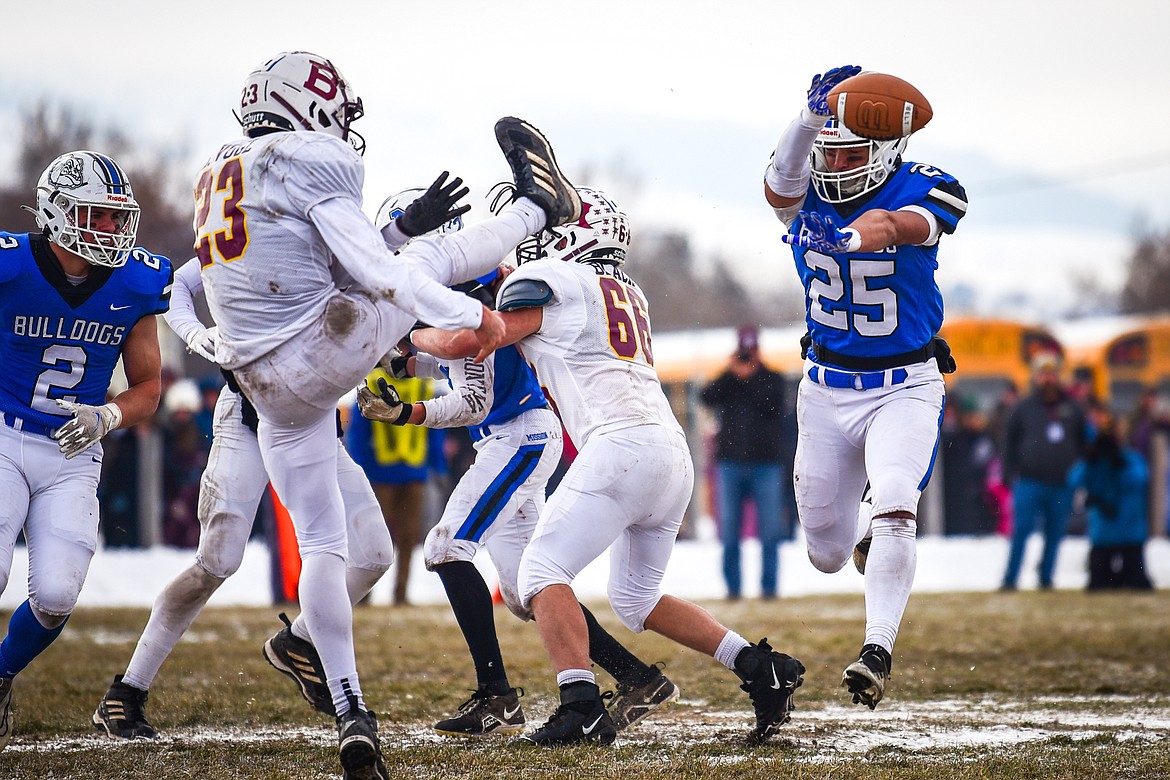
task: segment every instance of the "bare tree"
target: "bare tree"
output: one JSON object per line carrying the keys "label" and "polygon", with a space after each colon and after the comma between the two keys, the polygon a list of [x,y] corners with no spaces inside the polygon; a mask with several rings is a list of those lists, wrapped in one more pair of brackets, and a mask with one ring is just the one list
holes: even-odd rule
{"label": "bare tree", "polygon": [[189,186],[190,175],[183,167],[181,150],[164,150],[142,144],[134,144],[117,128],[97,130],[77,109],[41,103],[25,112],[21,119],[22,130],[16,164],[17,180],[0,189],[0,214],[4,215],[4,228],[10,230],[37,230],[34,216],[20,209],[21,205],[33,205],[35,184],[48,164],[58,156],[72,150],[91,149],[114,157],[127,173],[142,211],[137,243],[155,253],[168,256],[178,265],[191,256],[193,241],[190,200],[178,198],[176,194]]}
{"label": "bare tree", "polygon": [[1170,311],[1170,230],[1162,232],[1144,230],[1138,237],[1129,258],[1127,278],[1120,293],[1120,311],[1130,314],[1150,314]]}

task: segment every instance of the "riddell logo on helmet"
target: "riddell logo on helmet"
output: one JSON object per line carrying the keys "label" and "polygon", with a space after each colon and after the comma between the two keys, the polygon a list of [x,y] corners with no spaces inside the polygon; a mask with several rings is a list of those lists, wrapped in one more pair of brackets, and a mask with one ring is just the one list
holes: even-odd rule
{"label": "riddell logo on helmet", "polygon": [[310,61],[311,71],[304,84],[305,88],[310,90],[324,99],[330,100],[335,97],[338,87],[338,76],[329,63],[314,61]]}

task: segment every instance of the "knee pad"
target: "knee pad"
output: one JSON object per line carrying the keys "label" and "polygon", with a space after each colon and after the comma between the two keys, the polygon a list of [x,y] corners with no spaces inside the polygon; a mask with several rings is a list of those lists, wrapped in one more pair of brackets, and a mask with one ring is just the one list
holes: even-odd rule
{"label": "knee pad", "polygon": [[826,573],[834,573],[841,570],[851,560],[853,548],[852,546],[845,549],[831,548],[820,546],[814,547],[810,543],[807,547],[809,560],[817,570]]}
{"label": "knee pad", "polygon": [[608,589],[608,595],[612,610],[626,628],[635,633],[642,633],[645,629],[645,621],[661,598],[661,593],[635,593],[628,590],[619,590],[611,582]]}
{"label": "knee pad", "polygon": [[534,616],[530,609],[526,608],[515,586],[501,581],[499,585],[501,597],[505,605],[512,614],[523,621],[527,622],[533,620]]}
{"label": "knee pad", "polygon": [[233,518],[228,516],[214,518],[203,528],[195,561],[196,565],[210,576],[222,581],[231,577],[241,566],[248,537],[238,538],[240,535],[223,532],[233,524]]}
{"label": "knee pad", "polygon": [[424,561],[427,569],[433,571],[437,565],[459,561],[472,561],[480,546],[479,543],[466,540],[458,540],[453,538],[453,528],[440,524],[430,529],[423,543]]}
{"label": "knee pad", "polygon": [[347,550],[348,564],[358,568],[385,573],[396,561],[396,551],[380,509],[375,506],[373,509],[361,511],[349,519]]}
{"label": "knee pad", "polygon": [[54,629],[62,625],[69,617],[76,603],[77,593],[73,593],[71,599],[68,592],[62,590],[55,593],[51,590],[43,596],[40,591],[34,596],[30,595],[29,600],[30,608],[38,622],[46,629]]}

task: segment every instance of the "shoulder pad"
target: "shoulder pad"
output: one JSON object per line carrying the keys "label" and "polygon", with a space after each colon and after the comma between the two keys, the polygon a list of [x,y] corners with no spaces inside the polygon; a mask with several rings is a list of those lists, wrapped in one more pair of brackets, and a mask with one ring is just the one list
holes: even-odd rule
{"label": "shoulder pad", "polygon": [[497,303],[497,310],[502,312],[525,307],[536,307],[546,305],[553,297],[552,289],[547,283],[534,279],[520,279],[510,284],[506,285],[500,293],[500,297]]}

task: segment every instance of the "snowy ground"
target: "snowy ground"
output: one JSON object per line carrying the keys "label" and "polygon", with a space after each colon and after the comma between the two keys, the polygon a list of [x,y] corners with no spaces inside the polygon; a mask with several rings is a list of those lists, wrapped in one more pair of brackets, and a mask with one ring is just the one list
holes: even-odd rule
{"label": "snowy ground", "polygon": [[[193,561],[193,551],[157,547],[149,550],[98,550],[79,600],[79,606],[150,606],[167,581]],[[988,591],[998,588],[1007,558],[1009,542],[1003,537],[935,537],[919,539],[915,592]],[[725,597],[721,573],[721,549],[713,539],[678,542],[668,569],[663,590],[676,596],[698,600]],[[780,596],[837,593],[862,593],[864,579],[850,567],[832,576],[816,571],[809,563],[801,539],[782,545]],[[212,597],[211,606],[246,605],[260,606],[272,603],[268,550],[256,542],[248,548],[241,569]],[[1086,584],[1087,539],[1070,536],[1061,547],[1055,579],[1056,588],[1080,589]],[[420,549],[415,549],[408,595],[417,604],[445,603],[445,596],[437,576],[423,568]],[[0,609],[11,610],[27,597],[27,560],[23,546],[16,551],[8,587],[0,598]],[[1170,588],[1170,540],[1158,537],[1147,545],[1147,568],[1157,588]],[[582,599],[604,598],[608,564],[603,558],[584,570],[574,587]],[[753,539],[744,543],[744,596],[758,593],[759,559],[757,543]],[[1019,584],[1024,589],[1035,587],[1041,542],[1039,536],[1032,537]],[[389,604],[392,576],[386,576],[374,590],[374,604]],[[495,581],[495,572],[483,553],[475,559],[490,583]]]}

